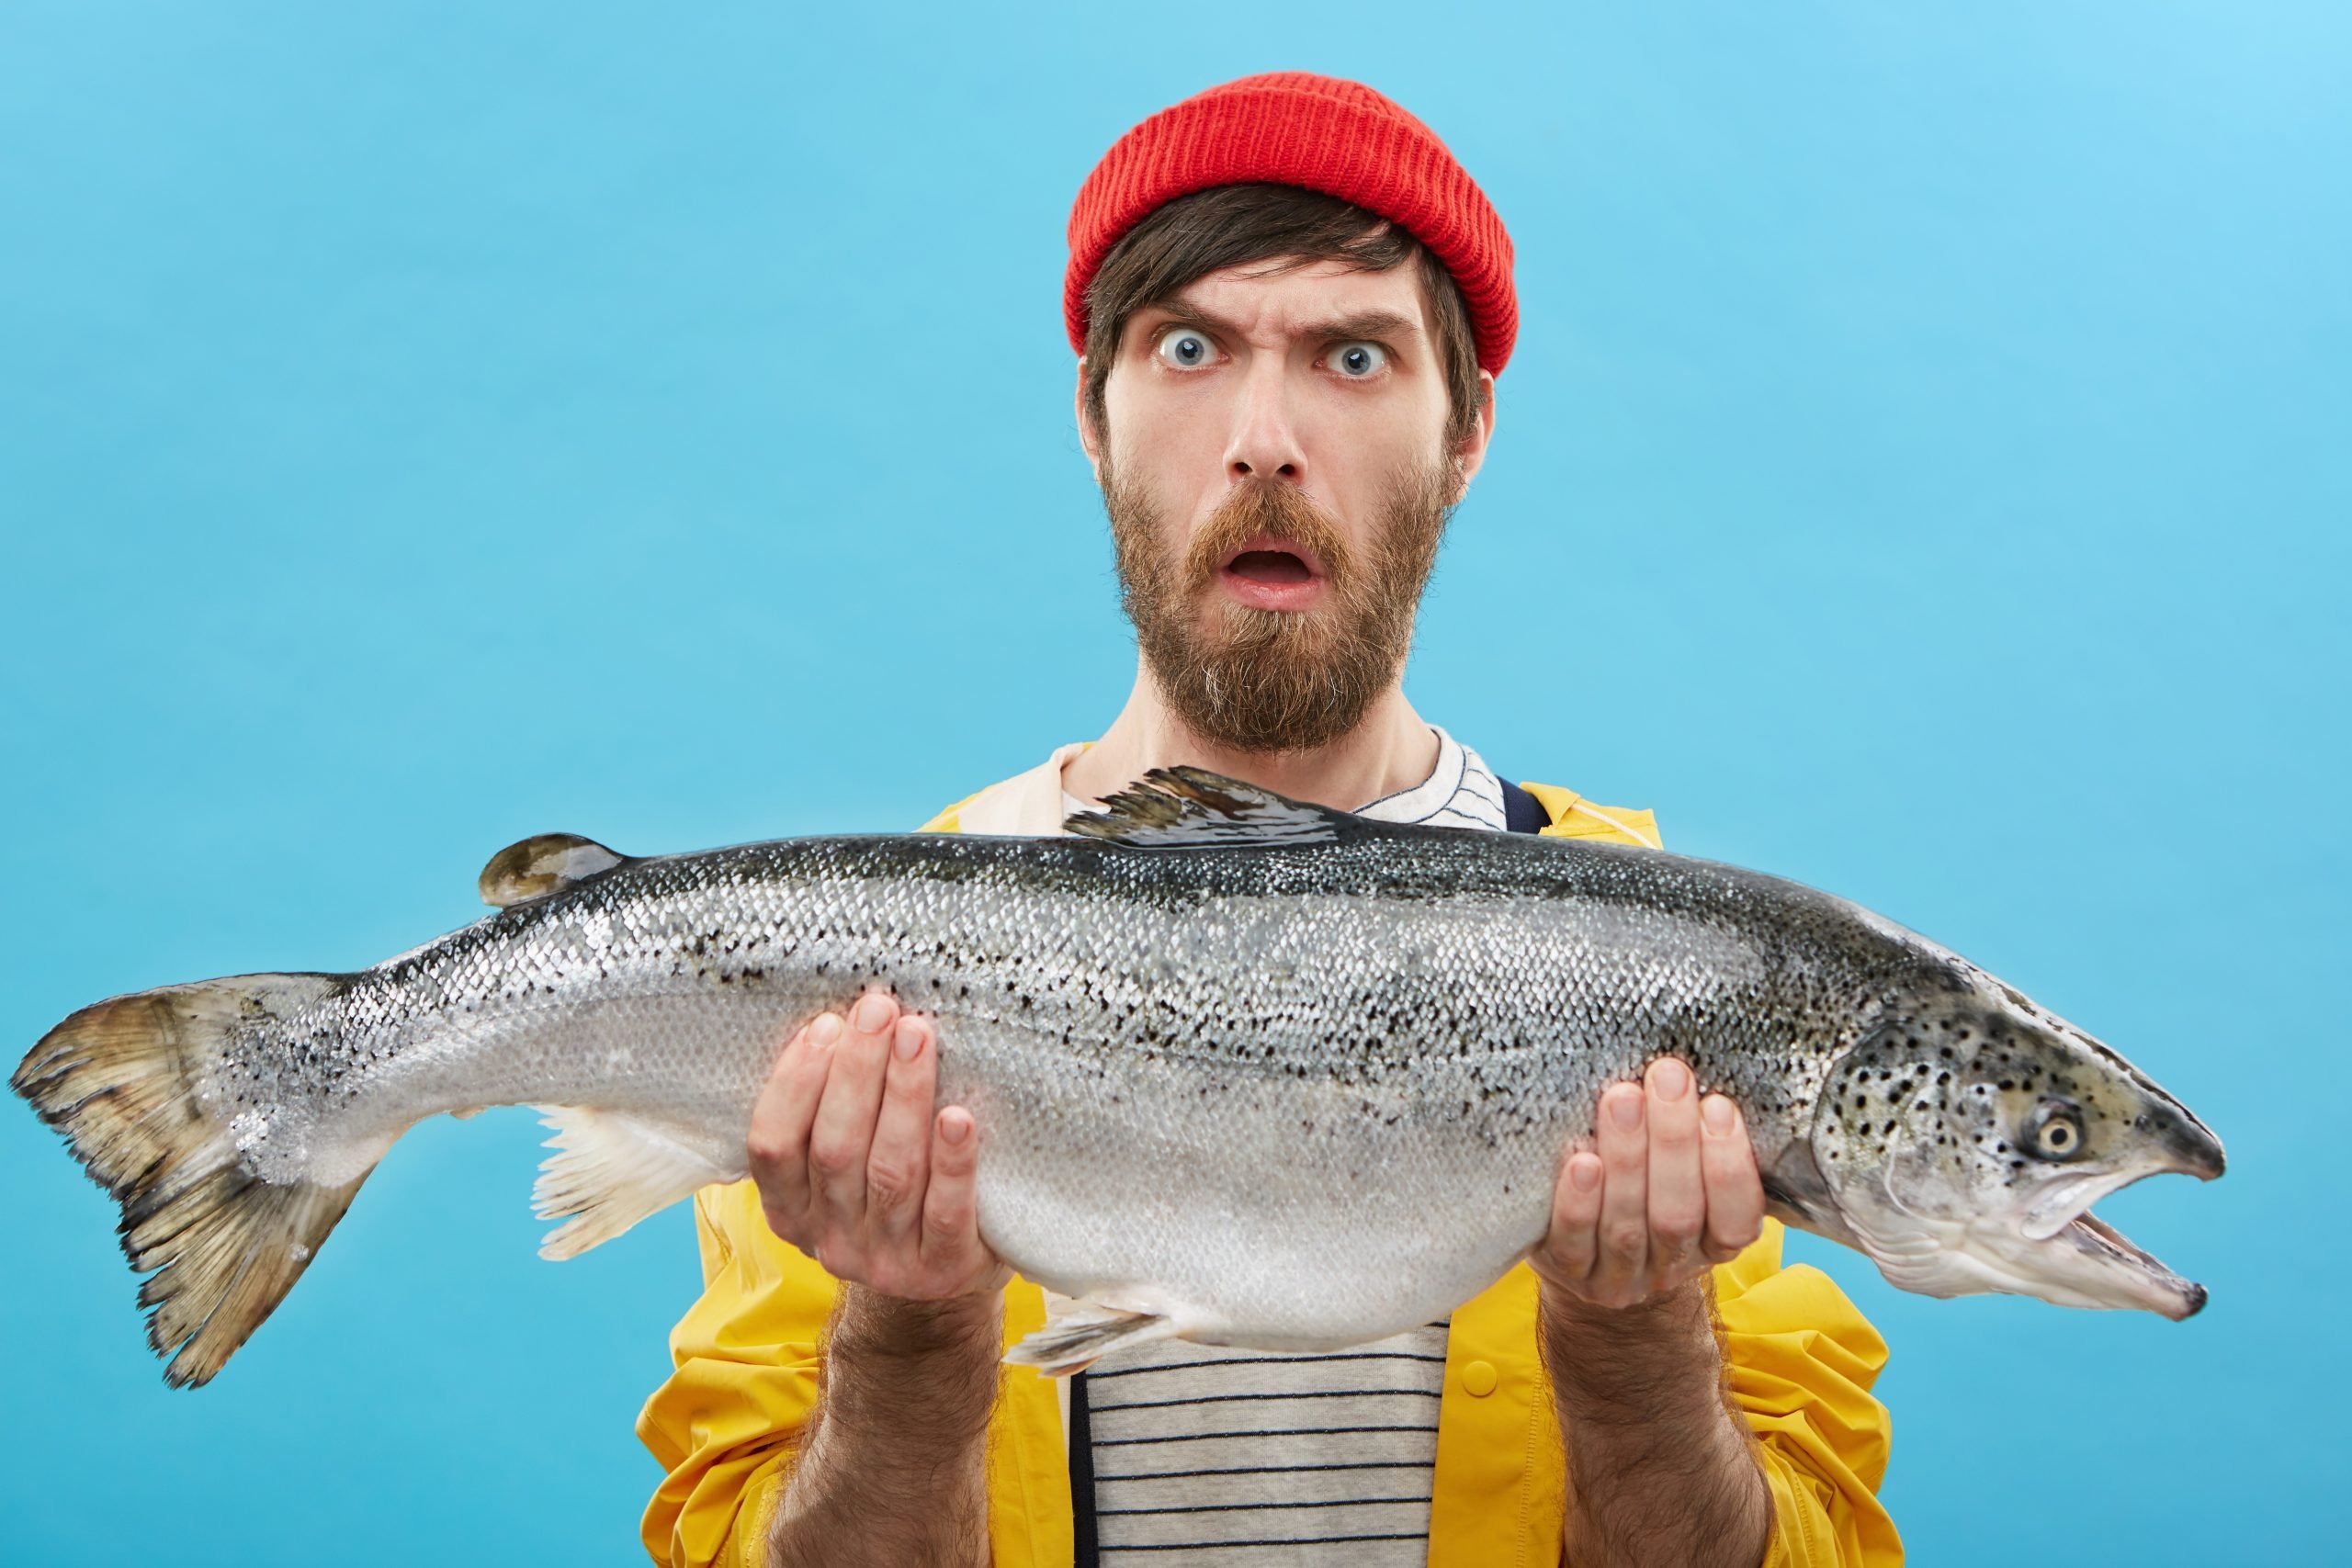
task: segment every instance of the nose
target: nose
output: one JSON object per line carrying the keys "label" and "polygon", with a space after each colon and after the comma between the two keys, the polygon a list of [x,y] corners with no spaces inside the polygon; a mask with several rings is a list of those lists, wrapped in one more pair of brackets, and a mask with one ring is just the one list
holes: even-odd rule
{"label": "nose", "polygon": [[1306,479],[1303,446],[1290,404],[1286,368],[1281,355],[1259,355],[1241,380],[1225,464],[1229,479],[1238,480],[1256,477],[1303,484]]}

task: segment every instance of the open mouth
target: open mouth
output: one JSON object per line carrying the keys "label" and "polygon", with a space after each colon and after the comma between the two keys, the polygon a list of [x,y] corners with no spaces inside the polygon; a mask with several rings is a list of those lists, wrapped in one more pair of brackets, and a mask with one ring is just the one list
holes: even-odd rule
{"label": "open mouth", "polygon": [[2066,1224],[2058,1235],[2103,1270],[2135,1277],[2140,1285],[2139,1299],[2124,1303],[2145,1307],[2177,1322],[2195,1314],[2207,1303],[2208,1292],[2204,1286],[2186,1280],[2096,1215],[2086,1212]]}
{"label": "open mouth", "polygon": [[2159,1280],[2167,1286],[2166,1294],[2178,1302],[2177,1310],[2159,1307],[2164,1314],[2178,1320],[2194,1314],[2205,1305],[2209,1293],[2202,1285],[2182,1280],[2168,1268],[2096,1215],[2086,1212],[2068,1224],[2064,1234],[2081,1250],[2100,1256]]}
{"label": "open mouth", "polygon": [[2120,1173],[2087,1174],[2059,1185],[2023,1213],[1992,1211],[1971,1218],[1941,1217],[1905,1204],[1890,1185],[1880,1190],[1887,1203],[1842,1204],[1840,1216],[1856,1242],[1900,1288],[1940,1297],[1991,1292],[2018,1294],[2075,1308],[2143,1310],[2177,1322],[2195,1314],[2208,1303],[2207,1289],[2184,1278],[2089,1211],[2092,1202],[2151,1175],[2170,1171],[2212,1179],[2222,1168],[2217,1141],[2211,1158],[2167,1160]]}
{"label": "open mouth", "polygon": [[[2078,1304],[2132,1307],[2153,1311],[2177,1322],[2194,1314],[2207,1303],[2208,1292],[2202,1285],[2188,1280],[2090,1211],[2093,1203],[2158,1171],[2145,1168],[2082,1179],[2061,1186],[2030,1209],[2018,1234],[2026,1243],[2048,1249],[2042,1261],[2050,1282],[2080,1291],[2095,1299]],[[2221,1173],[2218,1159],[2209,1168],[2169,1166],[2171,1169],[2210,1179]]]}
{"label": "open mouth", "polygon": [[1296,611],[1311,605],[1323,593],[1327,580],[1321,564],[1308,549],[1291,540],[1261,536],[1249,541],[1227,558],[1220,567],[1219,581],[1228,595],[1241,604],[1266,610]]}

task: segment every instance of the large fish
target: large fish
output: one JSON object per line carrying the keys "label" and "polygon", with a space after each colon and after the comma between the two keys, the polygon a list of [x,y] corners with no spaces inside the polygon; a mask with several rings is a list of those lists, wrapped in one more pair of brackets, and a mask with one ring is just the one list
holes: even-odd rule
{"label": "large fish", "polygon": [[1083,1303],[1012,1353],[1051,1372],[1162,1335],[1273,1350],[1340,1348],[1434,1320],[1497,1279],[1541,1237],[1563,1148],[1590,1130],[1600,1090],[1669,1053],[1744,1108],[1774,1214],[1867,1253],[1897,1286],[1940,1296],[1989,1290],[2187,1317],[2206,1295],[2086,1213],[2097,1199],[2154,1172],[2222,1173],[2222,1146],[2196,1117],[2119,1055],[1959,957],[1852,904],[1781,879],[1644,850],[1376,823],[1191,769],[1158,772],[1058,839],[893,836],[808,839],[639,860],[564,835],[513,845],[482,874],[494,916],[362,973],[253,975],[125,995],[77,1011],[35,1046],[11,1080],[122,1205],[122,1238],[171,1383],[207,1382],[291,1287],[391,1143],[425,1116],[510,1102],[543,1106],[559,1133],[537,1190],[549,1257],[571,1257],[704,1185],[743,1177],[749,1113],[780,1044],[801,1021],[877,984],[938,1019],[940,1099],[969,1106],[981,1131],[978,1203],[982,1236],[1023,1275]]}

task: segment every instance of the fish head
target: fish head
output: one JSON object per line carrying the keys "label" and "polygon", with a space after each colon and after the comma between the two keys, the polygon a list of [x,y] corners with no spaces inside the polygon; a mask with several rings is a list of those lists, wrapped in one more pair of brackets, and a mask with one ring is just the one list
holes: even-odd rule
{"label": "fish head", "polygon": [[2211,1180],[2225,1168],[2222,1142],[2189,1111],[2111,1049],[1973,968],[1890,1014],[1839,1058],[1815,1106],[1807,1186],[1834,1211],[1820,1228],[1865,1250],[1898,1287],[1934,1296],[2007,1292],[2076,1307],[2144,1309],[2178,1320],[2199,1311],[2208,1295],[2088,1212],[2100,1198],[2151,1175],[2177,1171]]}

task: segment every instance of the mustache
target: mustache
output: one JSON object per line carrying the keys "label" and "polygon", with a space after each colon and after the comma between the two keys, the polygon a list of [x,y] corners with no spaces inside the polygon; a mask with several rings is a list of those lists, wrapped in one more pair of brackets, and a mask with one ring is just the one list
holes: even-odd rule
{"label": "mustache", "polygon": [[1345,536],[1318,504],[1295,486],[1254,476],[1234,485],[1193,538],[1186,551],[1184,572],[1189,585],[1197,590],[1215,581],[1227,558],[1252,541],[1264,538],[1300,546],[1321,564],[1334,589],[1343,591],[1354,581],[1355,562]]}
{"label": "mustache", "polygon": [[[1441,459],[1396,477],[1375,514],[1352,538],[1296,485],[1254,476],[1229,486],[1191,537],[1177,538],[1147,491],[1105,463],[1102,473],[1125,613],[1135,629],[1142,661],[1182,724],[1207,740],[1245,752],[1268,754],[1315,749],[1348,732],[1398,674],[1409,648],[1414,614],[1461,486],[1458,469]],[[1289,546],[1319,559],[1332,592],[1309,612],[1281,613],[1223,601],[1216,580],[1226,559],[1261,541]]]}

